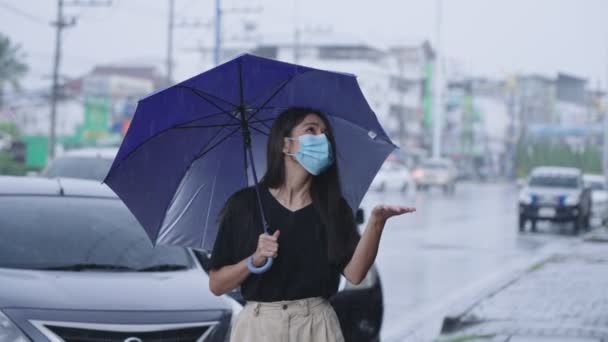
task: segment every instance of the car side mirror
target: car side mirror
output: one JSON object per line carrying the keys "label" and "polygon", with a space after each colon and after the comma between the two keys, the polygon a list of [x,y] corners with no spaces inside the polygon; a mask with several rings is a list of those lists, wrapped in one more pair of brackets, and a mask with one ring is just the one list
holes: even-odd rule
{"label": "car side mirror", "polygon": [[204,249],[201,249],[193,248],[191,249],[196,258],[205,272],[208,273],[209,271],[209,264],[211,256],[210,252]]}
{"label": "car side mirror", "polygon": [[362,208],[359,208],[356,212],[356,216],[355,218],[356,224],[363,224],[365,220],[365,216],[364,211]]}

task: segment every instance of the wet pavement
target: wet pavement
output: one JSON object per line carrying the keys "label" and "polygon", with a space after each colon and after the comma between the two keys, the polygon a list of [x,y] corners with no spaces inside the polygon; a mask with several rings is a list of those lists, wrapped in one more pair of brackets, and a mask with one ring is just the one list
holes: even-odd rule
{"label": "wet pavement", "polygon": [[518,234],[517,225],[517,208],[518,190],[515,185],[504,183],[459,183],[454,195],[445,195],[439,190],[406,194],[369,192],[362,204],[368,217],[373,205],[382,203],[415,206],[418,212],[389,220],[382,237],[377,263],[383,284],[385,309],[385,317],[382,330],[382,340],[394,340],[423,312],[429,308],[440,304],[464,289],[493,273],[500,272],[502,266],[516,259],[534,255],[539,248],[557,240],[572,240],[568,226],[558,227],[547,225],[539,225],[539,233]]}
{"label": "wet pavement", "polygon": [[476,341],[545,341],[549,340],[592,341],[608,341],[608,244],[604,242],[581,242],[567,249],[560,250],[512,280],[508,285],[499,289],[496,293],[483,299],[454,319],[453,327],[441,337],[439,341],[453,341],[474,336]]}

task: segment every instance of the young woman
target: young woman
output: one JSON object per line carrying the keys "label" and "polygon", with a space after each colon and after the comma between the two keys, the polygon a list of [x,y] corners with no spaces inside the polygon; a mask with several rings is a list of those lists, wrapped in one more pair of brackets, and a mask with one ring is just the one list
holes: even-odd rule
{"label": "young woman", "polygon": [[[238,191],[226,203],[220,216],[220,226],[210,262],[210,290],[217,295],[222,295],[240,286],[242,295],[247,302],[232,329],[231,341],[344,341],[337,317],[327,300],[337,292],[341,273],[351,282],[357,284],[363,280],[374,261],[385,222],[390,217],[414,211],[412,207],[378,206],[373,209],[367,226],[361,237],[358,233],[352,210],[341,195],[334,139],[328,120],[321,112],[303,108],[289,108],[276,119],[271,129],[267,150],[267,171],[258,188],[271,235],[264,234],[254,187]],[[274,258],[274,264],[264,273],[257,273],[256,269],[266,263],[268,258]]]}

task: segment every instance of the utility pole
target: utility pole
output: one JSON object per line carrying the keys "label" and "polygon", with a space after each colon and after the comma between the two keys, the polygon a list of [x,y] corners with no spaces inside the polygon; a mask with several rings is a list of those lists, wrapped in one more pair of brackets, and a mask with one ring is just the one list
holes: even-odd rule
{"label": "utility pole", "polygon": [[169,9],[168,26],[167,49],[166,72],[167,70],[166,81],[167,85],[172,84],[173,80],[173,42],[174,20],[174,14],[175,0],[169,0]]}
{"label": "utility pole", "polygon": [[222,36],[221,27],[221,19],[222,14],[221,5],[221,0],[216,0],[215,3],[216,10],[215,15],[215,34],[214,57],[214,64],[215,66],[219,65],[220,58],[221,44],[221,34]]}
{"label": "utility pole", "polygon": [[433,115],[433,135],[432,154],[433,158],[441,158],[441,141],[443,112],[443,102],[442,93],[443,89],[442,60],[441,31],[442,9],[442,0],[436,0],[436,40],[435,57],[434,78]]}
{"label": "utility pole", "polygon": [[606,54],[605,58],[606,64],[606,68],[605,95],[600,100],[600,107],[603,113],[603,161],[603,173],[606,179],[608,179],[608,36],[606,42]]}
{"label": "utility pole", "polygon": [[67,3],[62,0],[57,0],[57,16],[56,21],[50,24],[56,28],[55,41],[55,49],[52,75],[51,98],[50,128],[49,141],[49,159],[53,159],[55,155],[56,136],[57,104],[59,96],[59,81],[62,46],[62,37],[63,29],[67,27],[73,26],[77,23],[75,17],[72,17],[68,22],[64,17],[63,12],[64,6],[96,7],[103,6],[111,6],[111,0],[105,1],[96,1],[92,0],[88,1],[77,0]]}
{"label": "utility pole", "polygon": [[298,0],[294,0],[294,41],[293,54],[294,64],[298,64],[299,60],[300,40],[300,31],[298,23]]}

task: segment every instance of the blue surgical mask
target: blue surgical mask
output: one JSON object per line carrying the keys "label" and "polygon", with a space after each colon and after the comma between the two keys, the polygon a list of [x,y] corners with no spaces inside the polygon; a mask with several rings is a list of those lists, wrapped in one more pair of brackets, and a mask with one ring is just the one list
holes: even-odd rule
{"label": "blue surgical mask", "polygon": [[[315,135],[309,134],[305,134],[298,137],[299,145],[299,150],[294,154],[286,153],[289,155],[294,156],[296,160],[300,163],[303,168],[313,175],[318,175],[331,166],[334,160],[330,142],[325,134]],[[291,140],[297,140],[293,138],[287,138]]]}

